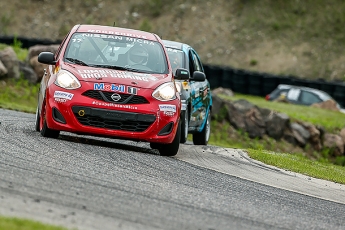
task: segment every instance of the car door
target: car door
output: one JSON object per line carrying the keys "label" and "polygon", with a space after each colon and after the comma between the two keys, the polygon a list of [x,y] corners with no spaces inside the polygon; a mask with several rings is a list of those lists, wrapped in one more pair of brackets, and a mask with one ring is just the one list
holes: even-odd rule
{"label": "car door", "polygon": [[[207,110],[209,103],[209,99],[208,95],[209,91],[208,85],[206,80],[202,82],[197,82],[192,80],[190,81],[191,93],[191,112],[190,125],[191,129],[198,129],[202,125],[205,120],[207,114]],[[189,51],[189,62],[191,78],[193,75],[194,71],[204,72],[203,67],[199,58],[196,52],[191,48]]]}

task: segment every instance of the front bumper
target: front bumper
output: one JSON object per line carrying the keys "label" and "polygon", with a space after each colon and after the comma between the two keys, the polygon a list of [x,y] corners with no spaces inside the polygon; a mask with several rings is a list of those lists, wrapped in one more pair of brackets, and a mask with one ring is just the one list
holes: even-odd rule
{"label": "front bumper", "polygon": [[[72,99],[68,100],[54,97],[54,92],[56,96],[56,91],[68,91],[52,85],[47,89],[46,95],[46,120],[48,127],[55,130],[64,131],[87,135],[91,135],[150,142],[163,143],[171,143],[174,138],[179,120],[181,105],[179,98],[172,101],[166,102],[157,101],[151,96],[152,90],[140,89],[140,96],[146,98],[148,102],[141,104],[118,104],[107,101],[88,95],[82,94],[90,89],[84,84],[82,88],[75,90],[71,90],[67,93],[73,93]],[[163,104],[177,109],[175,111],[161,110]]]}

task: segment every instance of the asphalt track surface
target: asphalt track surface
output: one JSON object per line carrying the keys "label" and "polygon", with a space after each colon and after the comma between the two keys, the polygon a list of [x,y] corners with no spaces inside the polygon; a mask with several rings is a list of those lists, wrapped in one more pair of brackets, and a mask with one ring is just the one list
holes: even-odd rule
{"label": "asphalt track surface", "polygon": [[189,144],[181,145],[180,150],[176,157],[162,157],[146,143],[82,136],[62,132],[58,139],[43,138],[39,133],[34,131],[35,114],[30,114],[0,109],[0,215],[21,217],[64,226],[73,229],[184,229],[216,230],[221,229],[345,229],[345,189],[343,185],[316,179],[271,167],[250,159],[242,150],[221,148],[212,146],[196,146]]}

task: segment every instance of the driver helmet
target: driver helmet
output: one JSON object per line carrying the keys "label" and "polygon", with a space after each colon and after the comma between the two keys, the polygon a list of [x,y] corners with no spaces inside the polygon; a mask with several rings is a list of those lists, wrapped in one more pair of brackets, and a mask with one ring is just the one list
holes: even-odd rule
{"label": "driver helmet", "polygon": [[130,65],[141,64],[146,64],[148,59],[148,53],[146,49],[141,46],[133,46],[129,51],[128,59],[129,59],[128,61]]}

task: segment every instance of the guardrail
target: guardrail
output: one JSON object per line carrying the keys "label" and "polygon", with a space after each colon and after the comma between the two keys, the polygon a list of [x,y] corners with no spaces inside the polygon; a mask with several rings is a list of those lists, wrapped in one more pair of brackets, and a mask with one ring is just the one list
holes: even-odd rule
{"label": "guardrail", "polygon": [[[313,80],[304,79],[293,76],[283,76],[245,70],[228,67],[209,65],[204,65],[205,73],[212,89],[219,87],[228,88],[238,93],[260,96],[265,96],[271,92],[280,84],[286,84],[310,87],[311,88],[319,89],[326,92],[332,96],[341,106],[345,107],[345,82],[327,81],[323,79]],[[22,48],[29,48],[35,45],[41,45],[60,44],[61,40],[38,39],[10,36],[0,37],[0,43],[11,45],[16,40],[21,42]]]}

